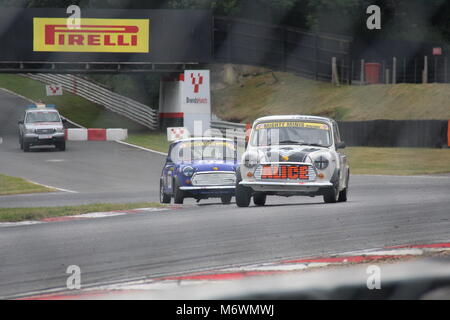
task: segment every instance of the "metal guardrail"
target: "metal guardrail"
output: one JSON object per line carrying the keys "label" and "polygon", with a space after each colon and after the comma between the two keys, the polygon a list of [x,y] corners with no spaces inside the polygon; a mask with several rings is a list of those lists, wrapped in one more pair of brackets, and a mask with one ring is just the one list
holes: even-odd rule
{"label": "metal guardrail", "polygon": [[158,112],[150,107],[127,97],[118,94],[83,78],[67,74],[24,74],[26,77],[43,82],[47,84],[58,84],[62,85],[63,89],[71,93],[75,94],[100,105],[111,111],[123,116],[153,130],[157,130],[159,128],[158,119]]}
{"label": "metal guardrail", "polygon": [[213,129],[217,129],[221,131],[224,136],[224,137],[233,139],[236,138],[239,140],[242,139],[242,142],[245,138],[245,134],[246,136],[245,129],[246,125],[245,124],[229,122],[225,121],[213,121],[213,119],[210,123],[210,127]]}

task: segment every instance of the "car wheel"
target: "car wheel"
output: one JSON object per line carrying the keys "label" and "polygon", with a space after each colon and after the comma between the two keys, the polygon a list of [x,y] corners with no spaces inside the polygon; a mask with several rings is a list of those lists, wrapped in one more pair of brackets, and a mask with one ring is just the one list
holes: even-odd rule
{"label": "car wheel", "polygon": [[183,204],[184,200],[184,194],[182,190],[180,190],[179,186],[177,181],[175,180],[173,184],[174,188],[173,186],[174,192],[173,190],[174,202],[176,204]]}
{"label": "car wheel", "polygon": [[30,143],[28,143],[24,141],[23,144],[23,151],[25,152],[29,152],[30,150]]}
{"label": "car wheel", "polygon": [[66,149],[66,142],[61,142],[57,144],[56,147],[58,149],[61,151],[65,151]]}
{"label": "car wheel", "polygon": [[248,187],[240,186],[242,185],[237,185],[236,188],[236,203],[238,207],[247,207],[250,205],[251,197],[251,191]]}
{"label": "car wheel", "polygon": [[255,192],[253,196],[253,201],[255,205],[260,206],[264,206],[266,202],[267,195],[265,193],[261,192]]}
{"label": "car wheel", "polygon": [[160,202],[164,204],[170,204],[171,202],[171,196],[165,193],[164,191],[164,187],[162,182],[160,182]]}
{"label": "car wheel", "polygon": [[235,191],[236,203],[238,207],[248,207],[250,204],[252,194],[252,190],[250,188],[240,185],[239,182],[243,180],[242,179],[239,168],[236,173],[236,186]]}
{"label": "car wheel", "polygon": [[222,197],[221,195],[221,200],[222,204],[230,204],[231,200],[232,200],[232,196],[230,195],[223,195]]}
{"label": "car wheel", "polygon": [[349,187],[350,172],[348,172],[346,188],[344,189],[339,193],[338,202],[345,202],[347,201],[348,185]]}
{"label": "car wheel", "polygon": [[335,186],[332,188],[327,189],[323,197],[325,203],[336,203],[338,200],[339,195],[338,186]]}
{"label": "car wheel", "polygon": [[339,193],[338,202],[346,202],[347,200],[347,188],[344,189]]}

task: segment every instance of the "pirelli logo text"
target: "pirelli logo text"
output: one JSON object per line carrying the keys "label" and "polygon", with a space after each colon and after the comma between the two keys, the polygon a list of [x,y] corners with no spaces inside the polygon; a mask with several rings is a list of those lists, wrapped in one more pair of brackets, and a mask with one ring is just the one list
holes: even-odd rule
{"label": "pirelli logo text", "polygon": [[150,31],[150,21],[147,19],[81,19],[81,24],[79,29],[68,28],[66,19],[62,18],[34,18],[34,51],[39,52],[97,52],[120,53],[149,53]]}

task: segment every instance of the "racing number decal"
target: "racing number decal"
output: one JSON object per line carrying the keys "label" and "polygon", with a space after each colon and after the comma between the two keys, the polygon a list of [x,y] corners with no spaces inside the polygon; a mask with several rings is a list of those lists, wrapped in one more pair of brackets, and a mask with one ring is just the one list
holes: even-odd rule
{"label": "racing number decal", "polygon": [[308,166],[279,166],[275,165],[273,166],[269,165],[265,165],[262,169],[262,173],[261,178],[264,179],[282,179],[299,180],[297,179],[304,180],[309,180],[308,171]]}

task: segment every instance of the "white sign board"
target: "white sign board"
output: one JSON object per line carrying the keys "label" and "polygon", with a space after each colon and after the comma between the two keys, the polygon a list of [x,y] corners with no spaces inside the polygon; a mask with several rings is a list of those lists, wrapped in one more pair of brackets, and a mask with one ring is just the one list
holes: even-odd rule
{"label": "white sign board", "polygon": [[211,108],[210,77],[210,70],[185,70],[182,93],[182,111],[184,114],[184,126],[193,133],[199,132],[200,129],[194,130],[194,122],[200,123],[202,127],[201,132],[210,128]]}
{"label": "white sign board", "polygon": [[167,138],[169,142],[176,141],[176,140],[185,139],[190,137],[190,134],[187,128],[183,127],[168,127],[167,130]]}
{"label": "white sign board", "polygon": [[191,113],[210,113],[211,106],[210,97],[210,74],[209,70],[186,70],[184,76],[183,101],[185,108],[184,112]]}
{"label": "white sign board", "polygon": [[58,84],[53,84],[51,85],[46,85],[46,92],[47,96],[59,96],[63,95],[63,90],[62,85]]}

